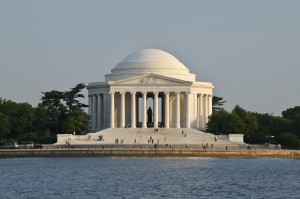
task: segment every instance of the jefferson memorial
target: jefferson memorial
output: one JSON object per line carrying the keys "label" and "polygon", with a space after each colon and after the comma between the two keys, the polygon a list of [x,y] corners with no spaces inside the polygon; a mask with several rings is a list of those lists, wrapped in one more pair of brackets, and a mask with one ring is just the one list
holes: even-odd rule
{"label": "jefferson memorial", "polygon": [[164,51],[155,49],[144,49],[131,54],[126,57],[112,69],[110,74],[105,74],[105,81],[101,82],[93,82],[88,84],[89,110],[89,114],[91,118],[91,128],[93,133],[104,129],[111,128],[191,128],[200,130],[204,130],[208,121],[208,117],[212,112],[212,91],[214,87],[212,83],[196,81],[196,75],[190,72],[188,68],[172,55]]}
{"label": "jefferson memorial", "polygon": [[164,51],[155,49],[145,49],[132,53],[126,57],[111,70],[111,73],[105,75],[105,81],[89,83],[87,87],[89,100],[89,113],[91,120],[91,129],[90,133],[83,135],[69,134],[57,134],[57,145],[63,145],[67,143],[71,145],[107,145],[111,146],[119,143],[122,144],[146,145],[153,143],[169,146],[174,145],[183,145],[187,146],[191,144],[198,146],[205,143],[207,147],[213,143],[213,147],[237,147],[237,143],[243,143],[243,135],[232,134],[228,135],[215,135],[204,132],[208,118],[212,113],[212,91],[214,87],[212,83],[196,81],[196,75],[191,73],[188,68],[172,55]]}

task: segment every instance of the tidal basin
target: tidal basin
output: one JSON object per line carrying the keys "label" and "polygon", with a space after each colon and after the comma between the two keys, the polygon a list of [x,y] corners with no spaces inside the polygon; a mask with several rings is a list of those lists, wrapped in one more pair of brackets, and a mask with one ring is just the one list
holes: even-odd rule
{"label": "tidal basin", "polygon": [[195,198],[297,198],[300,194],[300,183],[299,179],[300,165],[300,160],[292,158],[210,158],[203,157],[191,158],[162,158],[158,157],[148,158],[96,157],[83,157],[79,158],[0,158],[0,168],[2,180],[0,184],[0,198],[81,198]]}

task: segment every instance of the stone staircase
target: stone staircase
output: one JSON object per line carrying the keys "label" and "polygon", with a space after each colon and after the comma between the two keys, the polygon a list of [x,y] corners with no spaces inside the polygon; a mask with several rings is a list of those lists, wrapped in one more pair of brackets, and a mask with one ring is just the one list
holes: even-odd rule
{"label": "stone staircase", "polygon": [[[152,128],[142,129],[144,128],[116,128],[112,129],[110,128],[98,132],[92,133],[85,135],[77,135],[73,136],[70,142],[71,145],[108,145],[115,144],[116,139],[118,139],[120,145],[122,140],[123,140],[122,144],[127,145],[135,144],[140,145],[148,144],[148,140],[150,140],[150,136],[154,141],[154,143],[158,143],[161,145],[180,145],[199,146],[208,144],[210,148],[212,143],[214,148],[222,148],[229,147],[238,148],[239,144],[232,142],[228,140],[228,136],[218,136],[218,140],[215,142],[215,135],[196,130],[197,129],[185,128],[176,129],[172,128],[167,129],[161,128],[155,130]],[[103,139],[101,142],[98,137],[102,135]]]}

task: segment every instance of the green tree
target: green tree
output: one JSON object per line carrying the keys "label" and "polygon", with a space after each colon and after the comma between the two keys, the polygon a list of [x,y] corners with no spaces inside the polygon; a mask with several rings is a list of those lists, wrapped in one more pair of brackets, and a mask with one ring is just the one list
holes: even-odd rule
{"label": "green tree", "polygon": [[48,116],[46,117],[47,121],[45,124],[44,129],[50,129],[51,133],[70,132],[76,131],[79,132],[84,131],[88,129],[89,123],[89,116],[84,112],[83,108],[88,107],[88,106],[84,104],[79,101],[80,98],[84,98],[84,95],[80,93],[86,86],[82,83],[75,85],[75,87],[70,89],[70,91],[65,91],[65,92],[53,90],[49,92],[43,92],[44,96],[41,99],[43,104],[38,108],[40,108],[39,113],[44,114],[46,113]]}
{"label": "green tree", "polygon": [[276,143],[279,143],[279,138],[282,133],[287,132],[291,132],[291,131],[293,128],[293,122],[290,120],[282,117],[276,116],[277,117],[273,117],[272,122],[271,132],[270,135],[275,136],[275,139]]}
{"label": "green tree", "polygon": [[210,116],[209,121],[207,124],[207,131],[211,133],[218,134],[243,134],[245,130],[245,125],[243,121],[235,114],[229,113],[223,109],[219,109],[221,110],[215,112]]}
{"label": "green tree", "polygon": [[257,132],[263,132],[267,134],[271,134],[272,130],[273,126],[272,128],[273,122],[273,116],[269,114],[265,113],[264,114],[258,113],[253,113],[255,116],[257,120],[258,125],[256,133]]}
{"label": "green tree", "polygon": [[249,112],[242,108],[238,105],[236,105],[232,111],[232,113],[237,115],[245,124],[245,132],[243,133],[252,133],[256,131],[258,126],[256,117],[254,117],[256,116],[250,113],[252,112]]}
{"label": "green tree", "polygon": [[65,101],[67,106],[68,106],[70,112],[71,112],[75,109],[80,108],[85,108],[89,106],[87,105],[79,102],[78,98],[84,98],[84,95],[80,93],[86,86],[86,85],[82,83],[78,83],[73,89],[72,87],[70,91],[68,91],[64,92],[64,96],[63,100]]}
{"label": "green tree", "polygon": [[9,117],[0,112],[0,142],[2,141],[1,139],[6,137],[8,135],[10,131],[11,125]]}
{"label": "green tree", "polygon": [[66,120],[65,119],[64,128],[66,133],[81,132],[87,131],[89,128],[89,115],[84,112],[78,107],[73,109],[72,113],[68,116]]}
{"label": "green tree", "polygon": [[282,133],[279,138],[279,142],[282,146],[284,148],[299,148],[300,144],[298,137],[294,134],[287,132],[283,133]]}
{"label": "green tree", "polygon": [[42,104],[43,103],[39,103],[37,107],[35,109],[35,114],[34,112],[35,118],[33,125],[34,129],[32,130],[39,132],[39,133],[41,136],[46,135],[46,136],[50,134],[51,130],[49,129],[55,129],[54,123],[52,121],[50,112],[47,108],[47,106]]}
{"label": "green tree", "polygon": [[17,112],[15,117],[19,118],[18,119],[17,122],[16,130],[19,134],[23,134],[31,132],[32,128],[32,123],[34,119],[34,108],[28,103],[19,103],[18,105]]}
{"label": "green tree", "polygon": [[282,116],[285,118],[295,121],[296,121],[300,120],[300,106],[296,106],[292,108],[290,108],[282,112]]}
{"label": "green tree", "polygon": [[11,138],[18,139],[20,135],[22,135],[30,132],[31,130],[32,123],[33,119],[34,109],[30,104],[26,103],[17,103],[10,100],[3,100],[1,97],[0,102],[0,112],[8,118],[10,122],[10,127],[8,135],[7,133],[7,138]]}
{"label": "green tree", "polygon": [[216,111],[220,110],[221,108],[224,104],[225,103],[227,102],[223,100],[223,97],[213,96],[212,101],[212,106],[213,112]]}
{"label": "green tree", "polygon": [[42,105],[45,106],[48,116],[49,114],[49,119],[48,124],[50,128],[51,132],[59,132],[62,130],[61,127],[61,121],[66,117],[67,109],[62,102],[63,102],[64,97],[64,93],[60,91],[53,90],[49,92],[43,92],[41,93],[45,95],[41,98],[42,102]]}
{"label": "green tree", "polygon": [[293,124],[292,127],[291,132],[299,136],[300,136],[300,106],[296,106],[292,108],[290,108],[282,112],[283,119],[284,118],[291,120]]}

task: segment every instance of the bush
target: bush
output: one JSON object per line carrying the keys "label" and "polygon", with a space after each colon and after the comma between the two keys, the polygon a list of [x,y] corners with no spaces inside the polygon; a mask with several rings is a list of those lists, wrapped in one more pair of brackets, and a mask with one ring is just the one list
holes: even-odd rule
{"label": "bush", "polygon": [[300,142],[297,136],[294,134],[287,132],[283,133],[279,136],[279,141],[283,148],[295,149],[299,149],[300,147]]}
{"label": "bush", "polygon": [[263,143],[267,142],[266,135],[263,133],[248,133],[244,135],[244,139],[245,143],[254,144],[265,144]]}

